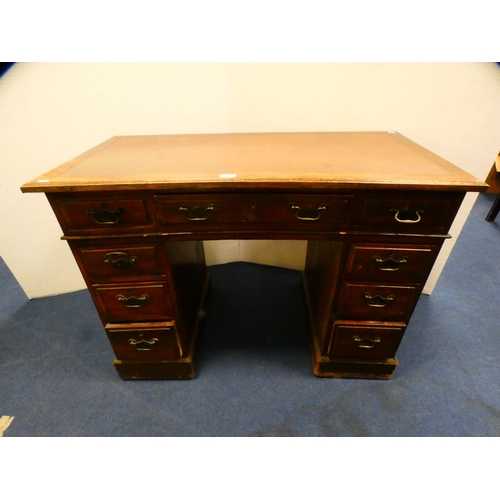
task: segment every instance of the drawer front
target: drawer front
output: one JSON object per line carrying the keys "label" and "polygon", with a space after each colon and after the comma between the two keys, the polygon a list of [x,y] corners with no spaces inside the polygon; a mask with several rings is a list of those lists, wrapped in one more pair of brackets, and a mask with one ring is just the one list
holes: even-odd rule
{"label": "drawer front", "polygon": [[382,321],[408,321],[419,296],[419,292],[416,287],[410,285],[406,286],[399,286],[387,284],[374,284],[354,283],[344,282],[340,293],[337,318],[348,319]]}
{"label": "drawer front", "polygon": [[271,195],[256,197],[254,198],[258,213],[258,220],[265,222],[275,222],[298,225],[302,228],[310,226],[312,228],[318,225],[345,226],[347,223],[350,204],[353,196],[343,195],[317,195],[301,194],[295,195],[291,194],[289,195]]}
{"label": "drawer front", "polygon": [[118,360],[145,361],[154,360],[177,359],[183,356],[176,325],[174,321],[169,322],[133,324],[134,325],[112,324],[106,325],[106,331],[113,349]]}
{"label": "drawer front", "polygon": [[56,198],[51,200],[64,230],[70,232],[90,232],[94,231],[101,232],[115,232],[120,230],[152,226],[152,220],[148,213],[145,202],[142,198],[126,197],[120,198],[106,197],[76,198]]}
{"label": "drawer front", "polygon": [[160,279],[164,277],[162,271],[160,249],[158,245],[125,245],[123,246],[89,247],[72,247],[73,251],[77,260],[90,281],[98,283],[109,282],[116,282],[134,280],[146,281],[152,279]]}
{"label": "drawer front", "polygon": [[346,276],[350,279],[359,279],[379,281],[421,282],[425,281],[431,269],[439,250],[438,245],[390,245],[366,243],[355,243],[350,246],[346,269]]}
{"label": "drawer front", "polygon": [[107,322],[113,323],[151,321],[158,321],[171,319],[175,317],[165,282],[159,282],[152,284],[131,284],[113,287],[111,286],[98,286],[92,287],[92,292],[96,300],[96,305]]}
{"label": "drawer front", "polygon": [[327,355],[333,358],[373,360],[380,359],[394,358],[402,338],[406,326],[405,323],[385,323],[344,321],[346,322],[334,322],[331,339],[328,348]]}
{"label": "drawer front", "polygon": [[463,196],[457,196],[453,194],[436,195],[428,194],[403,193],[396,195],[392,194],[382,195],[369,195],[357,198],[358,208],[358,218],[355,224],[366,227],[371,227],[392,232],[414,234],[424,233],[443,234],[447,233],[459,207]]}
{"label": "drawer front", "polygon": [[221,228],[228,224],[240,223],[236,230],[268,228],[270,224],[276,223],[276,228],[314,227],[321,226],[331,228],[335,226],[343,226],[347,224],[350,202],[353,196],[335,195],[306,195],[302,194],[294,195],[229,195],[174,195],[170,196],[162,195],[154,198],[159,218],[165,226],[173,226],[180,230]]}
{"label": "drawer front", "polygon": [[256,220],[256,212],[245,196],[239,195],[162,195],[153,197],[157,208],[160,221],[167,226],[176,225],[189,227],[190,226],[201,228],[205,226],[218,225],[233,222],[247,222]]}

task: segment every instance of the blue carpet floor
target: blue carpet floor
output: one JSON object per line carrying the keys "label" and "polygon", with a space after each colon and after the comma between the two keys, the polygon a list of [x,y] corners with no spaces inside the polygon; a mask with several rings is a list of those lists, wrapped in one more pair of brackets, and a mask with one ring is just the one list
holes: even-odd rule
{"label": "blue carpet floor", "polygon": [[480,194],[432,296],[422,296],[398,352],[399,365],[391,381],[328,379],[314,377],[307,340],[307,321],[301,293],[300,272],[245,263],[230,264],[211,267],[213,287],[204,331],[199,344],[197,377],[190,381],[121,381],[112,366],[113,354],[87,291],[28,301],[4,263],[0,262],[0,415],[15,416],[4,437],[23,436],[500,436],[500,335],[498,298],[500,287],[500,220],[489,224],[484,219],[495,197]]}

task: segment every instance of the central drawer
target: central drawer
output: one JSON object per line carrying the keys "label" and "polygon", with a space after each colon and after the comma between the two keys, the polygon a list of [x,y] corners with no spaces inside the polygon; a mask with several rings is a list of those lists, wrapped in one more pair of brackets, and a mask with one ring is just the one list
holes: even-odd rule
{"label": "central drawer", "polygon": [[232,225],[231,229],[241,230],[258,229],[259,224],[266,227],[275,223],[277,228],[308,227],[315,228],[319,227],[324,228],[344,227],[348,221],[349,206],[353,196],[343,195],[291,194],[287,195],[277,194],[223,194],[219,195],[159,195],[154,197],[158,218],[164,226],[171,227],[181,231],[190,230],[209,230],[213,228],[219,229],[228,224]]}

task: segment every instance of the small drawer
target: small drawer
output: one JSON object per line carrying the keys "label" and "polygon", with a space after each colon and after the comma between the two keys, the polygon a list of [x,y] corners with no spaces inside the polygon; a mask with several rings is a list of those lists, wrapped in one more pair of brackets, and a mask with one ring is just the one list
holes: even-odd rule
{"label": "small drawer", "polygon": [[177,359],[182,357],[182,350],[175,322],[170,320],[170,322],[125,324],[106,324],[106,330],[107,334],[117,359],[121,360],[140,361]]}
{"label": "small drawer", "polygon": [[252,202],[256,206],[258,214],[258,220],[264,222],[271,222],[289,224],[297,224],[302,228],[308,225],[312,227],[325,224],[331,226],[345,226],[347,222],[349,210],[349,206],[352,196],[346,195],[318,195],[314,194],[278,195],[266,195],[255,197]]}
{"label": "small drawer", "polygon": [[99,283],[108,282],[116,282],[134,280],[147,281],[151,279],[160,279],[164,277],[162,272],[160,247],[156,245],[126,245],[122,246],[88,247],[71,247],[83,271],[91,282]]}
{"label": "small drawer", "polygon": [[336,317],[344,319],[354,319],[380,321],[408,321],[419,297],[419,292],[415,286],[399,286],[387,284],[376,284],[354,283],[344,282],[341,289]]}
{"label": "small drawer", "polygon": [[390,245],[366,243],[354,243],[350,248],[346,268],[346,276],[350,279],[359,279],[379,281],[425,282],[439,251],[438,245]]}
{"label": "small drawer", "polygon": [[368,322],[344,321],[342,322],[334,322],[330,342],[327,349],[327,355],[333,358],[370,360],[394,358],[404,333],[406,327],[405,323],[386,323]]}
{"label": "small drawer", "polygon": [[111,196],[85,197],[49,197],[55,212],[65,232],[96,232],[110,231],[114,232],[135,227],[140,228],[152,226],[152,220],[148,213],[145,200],[139,197],[115,197]]}
{"label": "small drawer", "polygon": [[392,194],[364,196],[357,199],[358,207],[358,217],[355,224],[366,227],[376,227],[378,231],[383,230],[411,234],[427,233],[438,234],[447,234],[462,200],[463,195],[450,194],[440,195],[414,193],[402,193],[397,195]]}
{"label": "small drawer", "polygon": [[153,198],[157,208],[159,219],[165,226],[184,226],[179,230],[184,230],[192,226],[199,229],[205,227],[227,223],[256,221],[256,210],[245,196],[239,195],[160,195]]}
{"label": "small drawer", "polygon": [[159,283],[139,284],[129,284],[121,286],[95,286],[90,289],[95,298],[96,304],[101,313],[101,316],[105,318],[107,322],[114,323],[169,320],[175,317],[167,288],[166,282],[157,282]]}

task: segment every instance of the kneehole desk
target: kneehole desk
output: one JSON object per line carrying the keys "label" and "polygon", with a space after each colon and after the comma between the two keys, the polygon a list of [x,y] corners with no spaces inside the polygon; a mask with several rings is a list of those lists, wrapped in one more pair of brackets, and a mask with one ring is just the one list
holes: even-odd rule
{"label": "kneehole desk", "polygon": [[185,379],[193,377],[196,340],[209,282],[202,240],[238,239],[308,240],[303,282],[309,314],[313,368],[317,376],[389,379],[397,366],[396,353],[421,292],[466,192],[486,190],[486,184],[395,132],[353,133],[306,133],[122,136],[113,138],[21,187],[23,192],[45,192],[85,280],[116,357],[113,364],[122,379]]}

